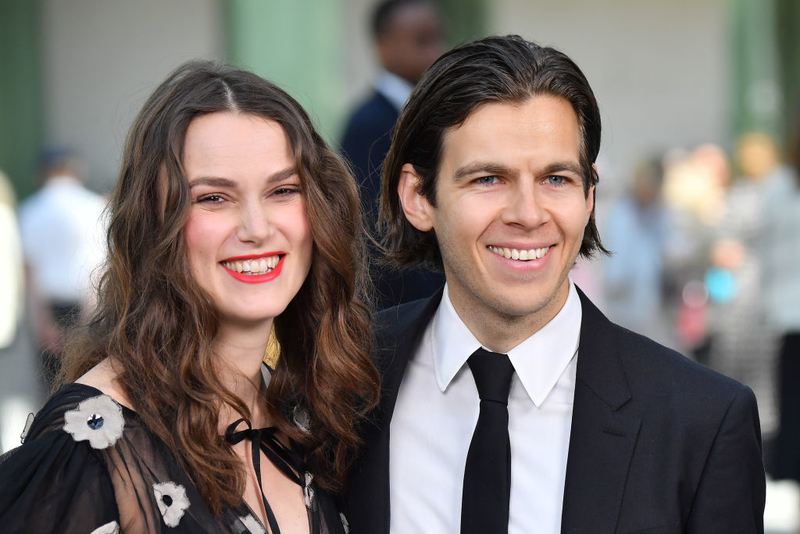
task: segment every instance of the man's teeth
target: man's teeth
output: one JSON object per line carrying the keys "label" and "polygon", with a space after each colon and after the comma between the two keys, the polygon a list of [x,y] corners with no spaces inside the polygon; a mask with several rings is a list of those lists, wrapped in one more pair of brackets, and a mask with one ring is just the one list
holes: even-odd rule
{"label": "man's teeth", "polygon": [[271,271],[276,267],[280,260],[278,255],[250,260],[225,261],[221,264],[230,270],[242,273],[253,275],[257,275],[264,274]]}
{"label": "man's teeth", "polygon": [[541,258],[546,254],[550,247],[537,248],[537,249],[522,250],[505,248],[490,246],[488,248],[493,252],[508,259],[527,261]]}

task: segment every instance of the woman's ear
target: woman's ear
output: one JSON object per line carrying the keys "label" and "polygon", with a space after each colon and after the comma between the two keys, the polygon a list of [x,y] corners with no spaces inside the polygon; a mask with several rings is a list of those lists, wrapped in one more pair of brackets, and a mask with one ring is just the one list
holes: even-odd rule
{"label": "woman's ear", "polygon": [[415,168],[409,162],[402,166],[397,190],[401,205],[407,219],[414,227],[423,232],[427,232],[433,228],[433,207],[429,202],[427,198],[421,194],[421,185],[422,179],[416,172]]}

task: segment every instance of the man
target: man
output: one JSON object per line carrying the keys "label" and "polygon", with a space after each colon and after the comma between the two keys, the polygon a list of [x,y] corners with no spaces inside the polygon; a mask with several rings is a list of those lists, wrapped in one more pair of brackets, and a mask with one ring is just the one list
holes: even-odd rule
{"label": "man", "polygon": [[381,216],[388,230],[384,242],[393,261],[402,266],[422,262],[443,266],[447,282],[443,291],[428,299],[386,310],[377,316],[377,360],[383,376],[382,401],[363,431],[364,448],[351,473],[349,484],[349,519],[354,533],[466,532],[557,533],[763,533],[764,479],[756,402],[750,390],[647,339],[610,323],[572,283],[567,275],[577,256],[603,250],[594,220],[594,199],[598,178],[594,163],[600,147],[600,114],[590,86],[577,66],[563,54],[513,36],[488,38],[459,47],[441,57],[424,76],[400,118],[392,147],[385,163]]}
{"label": "man", "polygon": [[42,187],[20,205],[19,221],[25,265],[30,283],[29,302],[35,314],[38,342],[42,351],[42,371],[46,386],[50,387],[60,364],[62,334],[81,316],[87,316],[94,305],[94,275],[105,259],[105,240],[106,222],[103,214],[106,204],[106,199],[84,187],[84,163],[72,150],[65,148],[51,148],[44,151],[41,157]]}
{"label": "man", "polygon": [[[343,154],[352,164],[361,188],[362,204],[370,227],[375,223],[380,186],[380,168],[391,142],[391,131],[406,100],[424,72],[443,51],[442,25],[438,11],[430,0],[384,0],[376,6],[372,21],[372,31],[382,70],[369,96],[353,113],[347,124],[341,143]],[[420,268],[415,268],[403,274],[389,268],[375,266],[372,277],[377,289],[378,309],[430,295],[443,284],[443,276]]]}

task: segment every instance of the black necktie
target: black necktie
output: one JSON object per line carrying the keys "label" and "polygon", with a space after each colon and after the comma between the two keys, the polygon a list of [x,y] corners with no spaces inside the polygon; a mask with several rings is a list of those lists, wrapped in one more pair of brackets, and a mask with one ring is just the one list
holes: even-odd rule
{"label": "black necktie", "polygon": [[468,360],[480,397],[480,412],[467,457],[464,477],[461,525],[461,534],[494,534],[507,533],[508,525],[511,470],[510,444],[508,430],[508,397],[514,369],[507,355],[494,353],[479,348]]}

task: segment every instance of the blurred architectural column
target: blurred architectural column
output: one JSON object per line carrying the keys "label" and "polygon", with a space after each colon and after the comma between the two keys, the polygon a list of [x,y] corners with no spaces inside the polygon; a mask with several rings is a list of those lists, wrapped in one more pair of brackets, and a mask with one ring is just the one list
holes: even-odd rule
{"label": "blurred architectural column", "polygon": [[783,131],[783,96],[781,91],[779,57],[775,14],[776,0],[732,0],[733,46],[735,104],[733,130],[734,138],[738,138],[743,132],[758,131],[770,134],[776,139],[781,139]]}
{"label": "blurred architectural column", "polygon": [[800,54],[800,3],[796,0],[775,0],[778,28],[778,40],[780,56],[781,77],[784,95],[787,103],[792,105],[800,96],[800,62],[797,61]]}
{"label": "blurred architectural column", "polygon": [[446,22],[445,29],[449,44],[454,46],[486,36],[488,32],[488,20],[489,16],[487,4],[487,0],[439,0],[439,4],[444,12],[444,18]]}
{"label": "blurred architectural column", "polygon": [[781,76],[781,82],[787,120],[786,129],[789,156],[794,163],[800,163],[800,123],[800,63],[797,58],[800,54],[800,3],[796,0],[775,0],[777,18]]}
{"label": "blurred architectural column", "polygon": [[36,156],[43,135],[39,35],[39,2],[27,0],[1,0],[0,5],[0,71],[0,169],[6,172],[14,186],[18,197],[22,198],[35,189]]}
{"label": "blurred architectural column", "polygon": [[333,0],[322,2],[314,0],[297,0],[276,2],[259,0],[231,0],[225,3],[227,62],[250,70],[276,83],[298,100],[309,113],[328,141],[335,139],[348,104],[344,99],[346,78],[340,66],[342,53],[343,33],[352,27],[352,22],[340,20],[345,17],[344,0]]}

